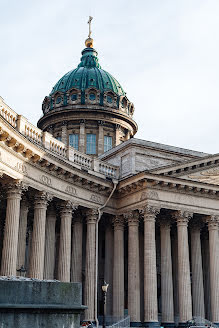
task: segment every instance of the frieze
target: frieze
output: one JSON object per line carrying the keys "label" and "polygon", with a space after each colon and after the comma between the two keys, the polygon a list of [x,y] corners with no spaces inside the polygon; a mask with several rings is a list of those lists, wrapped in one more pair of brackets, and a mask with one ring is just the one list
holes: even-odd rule
{"label": "frieze", "polygon": [[65,190],[65,192],[67,192],[69,194],[73,195],[77,195],[77,190],[73,187],[69,185],[68,185]]}
{"label": "frieze", "polygon": [[90,198],[90,200],[95,202],[98,203],[102,203],[102,200],[101,196],[93,194],[92,194]]}
{"label": "frieze", "polygon": [[15,169],[25,175],[28,175],[27,170],[27,169],[26,165],[21,162],[17,162],[16,167],[15,165]]}
{"label": "frieze", "polygon": [[148,191],[150,190],[143,192],[142,193],[140,197],[141,202],[143,200],[152,198],[153,199],[159,199],[158,193],[156,191],[152,190]]}
{"label": "frieze", "polygon": [[40,179],[40,181],[44,184],[48,186],[51,186],[52,185],[52,181],[51,178],[45,175],[42,175]]}

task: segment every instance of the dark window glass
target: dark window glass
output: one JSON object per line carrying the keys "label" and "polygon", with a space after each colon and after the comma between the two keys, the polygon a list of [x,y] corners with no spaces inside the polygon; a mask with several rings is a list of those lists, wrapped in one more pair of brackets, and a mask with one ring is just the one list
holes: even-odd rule
{"label": "dark window glass", "polygon": [[93,101],[96,99],[96,95],[94,93],[90,93],[89,95],[89,99]]}

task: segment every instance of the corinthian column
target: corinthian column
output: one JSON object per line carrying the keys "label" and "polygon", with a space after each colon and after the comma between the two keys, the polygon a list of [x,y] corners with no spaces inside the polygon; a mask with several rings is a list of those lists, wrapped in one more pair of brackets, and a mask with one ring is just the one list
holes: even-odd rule
{"label": "corinthian column", "polygon": [[73,225],[72,246],[72,252],[71,273],[71,282],[82,282],[82,252],[83,232],[83,219],[81,213],[75,213],[73,216]]}
{"label": "corinthian column", "polygon": [[219,217],[217,216],[210,216],[207,220],[208,226],[209,236],[209,240],[210,262],[210,277],[211,297],[211,306],[212,322],[219,324],[219,240],[218,229]]}
{"label": "corinthian column", "polygon": [[25,198],[21,201],[20,212],[19,227],[18,240],[17,259],[17,270],[19,270],[22,266],[25,267],[25,261],[26,243],[27,223],[28,208],[28,204],[26,198]]}
{"label": "corinthian column", "polygon": [[167,327],[174,326],[174,314],[173,293],[173,287],[172,266],[171,243],[170,232],[170,228],[171,224],[170,220],[164,218],[160,219],[160,225],[161,247],[161,289],[162,311],[162,326]]}
{"label": "corinthian column", "polygon": [[[61,218],[60,238],[59,249],[59,253],[58,274],[58,280],[62,281],[63,282],[70,282],[70,271],[71,249],[71,231],[72,215],[73,205],[70,201],[66,201],[63,205],[60,212]],[[76,209],[76,207],[73,208]]]}
{"label": "corinthian column", "polygon": [[124,216],[128,223],[128,312],[130,316],[131,326],[140,326],[141,322],[140,321],[140,279],[139,256],[139,214],[136,212],[131,212],[124,215]]}
{"label": "corinthian column", "polygon": [[191,292],[190,269],[189,256],[188,233],[188,227],[187,229],[189,219],[193,215],[187,212],[178,211],[175,213],[175,217],[177,220],[178,244],[178,272],[179,294],[179,324],[184,328],[186,321],[191,320],[192,316],[192,303]]}
{"label": "corinthian column", "polygon": [[200,235],[200,231],[201,225],[199,221],[192,223],[190,232],[191,234],[191,253],[192,275],[192,290],[193,312],[193,316],[197,316],[205,319],[204,293],[203,277],[202,262],[201,244]]}
{"label": "corinthian column", "polygon": [[48,209],[48,213],[46,221],[45,243],[45,249],[44,270],[44,279],[54,279],[55,256],[55,244],[56,240],[55,235],[56,215],[56,213],[53,207],[52,207]]}
{"label": "corinthian column", "polygon": [[112,266],[113,260],[113,247],[114,243],[113,238],[113,233],[112,224],[111,219],[106,226],[105,237],[105,260],[104,275],[104,279],[109,285],[107,292],[107,296],[106,313],[108,315],[112,315],[113,313],[113,264]]}
{"label": "corinthian column", "polygon": [[9,275],[10,276],[15,276],[16,274],[17,249],[18,239],[19,220],[20,212],[20,203],[22,191],[24,187],[21,182],[16,182],[7,186],[7,201],[6,216],[3,245],[2,256],[1,275],[5,276]]}
{"label": "corinthian column", "polygon": [[158,321],[158,316],[157,293],[157,282],[156,259],[156,255],[155,232],[155,219],[160,210],[155,207],[147,205],[142,209],[140,211],[143,216],[144,222],[144,322],[146,327],[159,326]]}
{"label": "corinthian column", "polygon": [[113,218],[114,230],[114,251],[113,274],[113,316],[117,318],[120,318],[124,316],[124,220],[122,216],[116,216]]}
{"label": "corinthian column", "polygon": [[30,259],[30,263],[29,276],[32,278],[43,279],[44,267],[45,240],[46,213],[48,202],[51,198],[44,192],[40,192],[35,195],[34,210],[34,218],[32,238],[31,255]]}
{"label": "corinthian column", "polygon": [[85,305],[89,306],[87,307],[89,308],[85,310],[85,320],[88,321],[94,321],[95,319],[95,274],[96,254],[95,250],[96,242],[96,224],[98,216],[98,214],[97,210],[89,210],[87,213],[86,222],[87,220],[87,226],[86,249],[86,253],[85,276],[85,282],[84,295]]}

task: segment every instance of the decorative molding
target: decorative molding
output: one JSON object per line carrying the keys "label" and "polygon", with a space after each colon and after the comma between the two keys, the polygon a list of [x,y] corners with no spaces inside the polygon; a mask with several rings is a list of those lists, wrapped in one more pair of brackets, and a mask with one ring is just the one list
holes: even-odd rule
{"label": "decorative molding", "polygon": [[77,195],[77,191],[76,188],[75,188],[70,185],[69,185],[65,188],[65,192],[67,192],[69,194],[73,195]]}
{"label": "decorative molding", "polygon": [[96,203],[100,203],[101,205],[102,201],[101,196],[94,194],[92,194],[90,198],[90,200],[96,202]]}
{"label": "decorative molding", "polygon": [[44,184],[48,186],[52,186],[52,179],[49,177],[45,175],[43,175],[40,177],[40,181]]}

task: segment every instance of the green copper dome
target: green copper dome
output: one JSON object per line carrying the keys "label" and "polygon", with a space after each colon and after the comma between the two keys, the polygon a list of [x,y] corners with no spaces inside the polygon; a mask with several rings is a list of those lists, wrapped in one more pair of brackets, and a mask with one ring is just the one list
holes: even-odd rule
{"label": "green copper dome", "polygon": [[118,96],[125,96],[125,93],[118,81],[107,72],[102,69],[98,62],[97,51],[92,48],[85,48],[82,53],[81,61],[77,68],[69,72],[62,77],[56,84],[49,95],[52,96],[57,92],[65,93],[73,88],[83,91],[87,89],[92,87],[97,89],[102,93],[108,91],[112,91]]}

